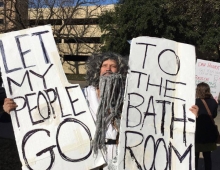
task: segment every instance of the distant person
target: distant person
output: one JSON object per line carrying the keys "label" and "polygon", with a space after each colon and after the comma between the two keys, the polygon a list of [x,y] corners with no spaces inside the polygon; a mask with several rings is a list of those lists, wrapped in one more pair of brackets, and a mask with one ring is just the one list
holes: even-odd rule
{"label": "distant person", "polygon": [[[195,158],[196,170],[198,169],[198,161],[200,152],[204,153],[203,154],[205,166],[205,170],[211,170],[212,168],[211,151],[215,150],[216,148],[216,137],[214,124],[213,120],[217,115],[217,109],[218,105],[216,101],[212,96],[210,92],[210,88],[208,84],[207,84],[203,82],[197,85],[196,92],[196,104],[199,108],[199,109],[196,121],[195,145]],[[209,115],[209,111],[210,113],[212,115]]]}

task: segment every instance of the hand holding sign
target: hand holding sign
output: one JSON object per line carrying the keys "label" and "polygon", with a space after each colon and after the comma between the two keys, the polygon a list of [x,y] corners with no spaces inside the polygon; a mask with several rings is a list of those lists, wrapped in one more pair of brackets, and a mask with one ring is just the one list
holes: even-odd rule
{"label": "hand holding sign", "polygon": [[190,111],[196,113],[199,109],[195,106],[191,107],[195,102],[194,66],[195,60],[195,50],[193,46],[179,43],[170,40],[147,37],[139,37],[132,40],[129,62],[130,70],[127,79],[127,86],[121,123],[119,145],[119,156],[118,165],[120,170],[124,169],[128,170],[137,169],[168,169],[166,168],[183,170],[188,169],[192,169],[194,164],[194,141],[195,117]]}
{"label": "hand holding sign", "polygon": [[14,110],[17,106],[17,104],[15,103],[13,99],[5,98],[3,108],[5,112],[9,114],[10,112],[10,111]]}
{"label": "hand holding sign", "polygon": [[10,99],[6,99],[4,105],[4,110],[9,113],[11,111],[11,116],[20,158],[24,169],[41,169],[68,170],[73,167],[82,170],[94,168],[105,163],[102,156],[99,151],[96,158],[93,157],[91,142],[95,132],[95,127],[94,123],[79,85],[73,85],[69,84],[65,76],[56,47],[50,26],[43,26],[0,35],[0,52],[1,58],[0,62],[4,85],[7,95]]}

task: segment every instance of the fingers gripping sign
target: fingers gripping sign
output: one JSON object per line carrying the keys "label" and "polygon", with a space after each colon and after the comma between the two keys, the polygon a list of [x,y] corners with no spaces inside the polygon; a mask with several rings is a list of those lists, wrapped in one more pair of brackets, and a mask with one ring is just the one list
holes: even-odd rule
{"label": "fingers gripping sign", "polygon": [[17,108],[18,105],[14,102],[14,100],[9,98],[5,98],[3,108],[5,112],[9,114],[10,112],[11,111]]}

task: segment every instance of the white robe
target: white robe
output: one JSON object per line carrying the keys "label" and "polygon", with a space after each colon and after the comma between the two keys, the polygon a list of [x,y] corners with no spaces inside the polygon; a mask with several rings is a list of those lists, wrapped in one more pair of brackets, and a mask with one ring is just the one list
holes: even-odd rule
{"label": "white robe", "polygon": [[[99,104],[99,103],[95,87],[91,86],[87,86],[89,87],[84,88],[84,94],[86,99],[91,113],[94,121],[96,122],[96,115]],[[107,149],[107,153],[105,155],[103,152],[103,155],[107,164],[111,160],[116,156],[116,151],[117,147],[118,146],[110,144],[112,145],[106,145]],[[116,140],[117,132],[118,131],[114,128],[113,128],[112,124],[109,124],[106,133],[106,139],[111,139]],[[106,165],[103,169],[103,170],[107,170],[107,166]]]}

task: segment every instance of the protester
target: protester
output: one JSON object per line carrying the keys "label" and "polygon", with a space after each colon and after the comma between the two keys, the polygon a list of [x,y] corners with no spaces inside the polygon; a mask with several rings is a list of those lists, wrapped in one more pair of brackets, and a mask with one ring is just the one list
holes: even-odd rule
{"label": "protester", "polygon": [[6,113],[4,112],[3,108],[4,100],[6,97],[6,93],[4,87],[2,87],[3,82],[1,76],[1,72],[0,75],[0,122],[11,122],[10,116]]}
{"label": "protester", "polygon": [[[121,56],[115,53],[109,52],[105,53],[91,56],[86,63],[86,71],[87,69],[86,79],[89,84],[89,86],[83,89],[84,94],[88,103],[89,108],[93,118],[96,123],[96,134],[95,134],[93,146],[95,153],[97,153],[98,148],[103,149],[106,154],[103,156],[108,164],[116,155],[117,150],[117,146],[116,146],[119,127],[120,118],[124,92],[124,86],[127,73],[128,69],[127,60]],[[103,167],[107,170],[107,165]]]}
{"label": "protester", "polygon": [[2,87],[3,82],[1,76],[1,72],[0,75],[0,117],[3,115],[4,111],[2,106],[4,102],[4,100],[6,97],[5,89]]}
{"label": "protester", "polygon": [[[116,146],[118,134],[121,110],[122,108],[123,95],[125,85],[125,81],[128,69],[127,60],[121,56],[115,53],[109,52],[107,53],[99,54],[90,56],[86,63],[86,67],[87,71],[86,76],[86,80],[89,84],[89,86],[83,89],[84,94],[94,121],[96,122],[96,132],[94,137],[93,144],[94,152],[97,153],[97,150],[101,148],[104,152],[104,157],[107,163],[116,156],[117,148]],[[6,98],[3,106],[4,110],[8,113],[17,107],[17,105],[12,99]],[[103,109],[108,111],[103,114]],[[107,164],[102,168],[107,169]],[[100,102],[100,97],[103,99],[101,100],[106,102]],[[104,84],[102,86],[98,84]]]}
{"label": "protester", "polygon": [[[97,170],[102,168],[105,170],[109,169],[111,170],[116,169],[117,156],[117,147],[119,130],[120,124],[119,125],[122,108],[123,96],[125,88],[125,81],[128,70],[127,60],[121,56],[115,53],[109,52],[101,54],[93,55],[87,60],[86,65],[86,80],[90,86],[84,88],[83,91],[91,113],[96,125],[96,131],[93,142],[93,146],[94,152],[101,148],[104,152],[104,157],[107,164],[102,167],[96,168]],[[6,98],[4,104],[4,110],[8,113],[17,107],[16,103],[11,99]],[[194,105],[189,110],[197,115],[198,111],[198,107]]]}
{"label": "protester", "polygon": [[[195,159],[196,169],[198,169],[198,161],[200,152],[204,153],[203,154],[205,165],[205,170],[212,170],[211,151],[212,151],[216,149],[216,140],[215,127],[213,121],[213,117],[214,119],[217,115],[217,109],[218,105],[216,101],[212,96],[210,92],[210,88],[208,84],[207,84],[203,82],[197,85],[196,92],[196,104],[199,108],[199,111],[197,115],[196,123],[195,144]],[[206,106],[203,102],[204,100],[208,107],[206,110]],[[208,110],[209,109],[211,113],[211,116],[209,115]]]}
{"label": "protester", "polygon": [[[101,128],[97,125],[104,123],[96,121],[100,118],[101,114],[100,113],[101,108],[106,108],[102,110],[107,110],[109,113],[110,108],[102,107],[103,103],[111,105],[113,101],[107,99],[114,98],[123,98],[123,95],[119,95],[122,90],[126,88],[124,86],[125,80],[127,75],[128,67],[126,59],[119,55],[118,54],[109,52],[107,53],[96,55],[91,56],[86,63],[86,71],[87,69],[86,79],[89,84],[89,86],[83,89],[84,94],[86,99],[91,113],[93,118],[96,123],[96,136],[97,134],[101,135],[103,131],[100,131]],[[105,137],[105,144],[107,148],[106,153],[104,156],[106,160],[107,164],[102,168],[105,170],[109,169],[110,170],[117,170],[117,139],[120,125],[119,125],[122,108],[118,107],[114,105],[116,112],[120,112],[116,116],[111,119],[114,121],[110,121],[102,128],[106,128]],[[198,112],[198,106],[194,105],[189,109],[192,113],[197,114]],[[99,148],[102,148],[103,143],[99,143]],[[115,82],[120,82],[120,78],[122,78],[122,82],[117,84]],[[113,90],[110,90],[117,85],[118,87]],[[109,92],[112,97],[103,97],[108,96]],[[120,73],[121,77],[117,75]],[[110,115],[108,113],[104,116]],[[121,100],[122,105],[123,100]]]}

